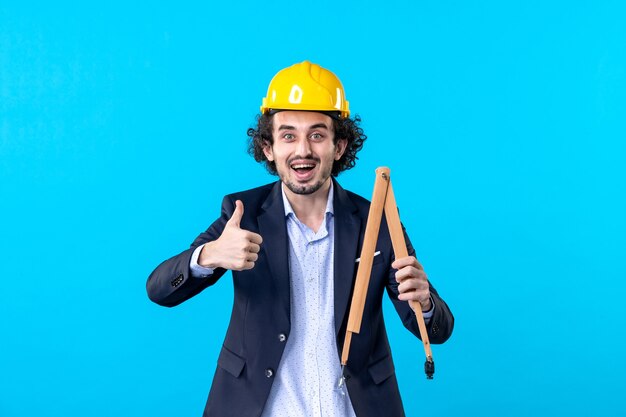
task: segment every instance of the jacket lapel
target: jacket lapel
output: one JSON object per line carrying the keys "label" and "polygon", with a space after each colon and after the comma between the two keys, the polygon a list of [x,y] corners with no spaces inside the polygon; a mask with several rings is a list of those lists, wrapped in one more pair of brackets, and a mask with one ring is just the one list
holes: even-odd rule
{"label": "jacket lapel", "polygon": [[337,335],[339,333],[350,298],[351,291],[353,286],[359,238],[361,227],[361,220],[359,216],[355,214],[358,210],[354,204],[350,199],[347,193],[334,179],[334,226],[335,230],[334,241],[334,308],[335,330]]}
{"label": "jacket lapel", "polygon": [[290,318],[290,283],[288,261],[288,240],[281,186],[281,181],[277,181],[262,206],[262,211],[257,218],[260,233],[264,240],[261,246],[264,249],[274,282],[277,298],[288,319]]}

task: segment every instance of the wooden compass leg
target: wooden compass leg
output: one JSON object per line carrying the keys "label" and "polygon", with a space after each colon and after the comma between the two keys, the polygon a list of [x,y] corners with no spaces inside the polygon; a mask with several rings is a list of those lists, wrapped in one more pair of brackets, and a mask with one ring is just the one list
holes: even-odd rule
{"label": "wooden compass leg", "polygon": [[[408,256],[408,252],[406,247],[406,243],[399,216],[391,180],[389,180],[384,209],[388,226],[390,232],[394,253],[396,259]],[[417,321],[426,356],[432,361],[432,353],[425,323],[422,312],[421,303],[411,300],[409,303],[416,316]]]}
{"label": "wooden compass leg", "polygon": [[[407,257],[408,253],[393,191],[390,178],[390,169],[385,167],[381,167],[376,170],[376,177],[371,205],[367,221],[365,233],[350,310],[345,338],[342,352],[341,363],[344,367],[347,363],[353,333],[359,334],[360,330],[367,291],[369,284],[375,249],[379,233],[383,210],[384,210],[391,237],[395,259]],[[432,353],[420,302],[410,300],[409,304],[415,314],[427,359],[425,366],[427,378],[431,379],[434,372],[434,363],[432,357]]]}
{"label": "wooden compass leg", "polygon": [[346,334],[342,354],[342,363],[344,366],[347,362],[352,335],[352,333],[359,333],[361,325],[366,296],[369,283],[375,250],[379,232],[388,184],[389,174],[389,169],[383,167],[376,169],[376,176],[371,204],[367,220],[363,244],[360,257],[352,300],[351,302]]}
{"label": "wooden compass leg", "polygon": [[353,333],[349,331],[346,331],[343,348],[342,350],[341,365],[346,365],[348,359],[352,336]]}

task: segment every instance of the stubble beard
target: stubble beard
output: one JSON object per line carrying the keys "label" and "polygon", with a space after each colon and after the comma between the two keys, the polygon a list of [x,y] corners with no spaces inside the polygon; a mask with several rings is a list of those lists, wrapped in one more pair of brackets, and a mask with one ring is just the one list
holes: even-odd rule
{"label": "stubble beard", "polygon": [[295,194],[306,195],[313,194],[321,188],[331,175],[332,169],[332,164],[326,168],[325,171],[321,173],[321,177],[319,181],[311,185],[302,185],[291,182],[286,175],[279,172],[279,176],[288,189]]}

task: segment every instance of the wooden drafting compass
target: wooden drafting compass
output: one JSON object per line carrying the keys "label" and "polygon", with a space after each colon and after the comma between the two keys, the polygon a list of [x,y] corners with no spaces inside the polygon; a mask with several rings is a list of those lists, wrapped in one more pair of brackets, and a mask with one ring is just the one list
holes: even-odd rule
{"label": "wooden drafting compass", "polygon": [[[347,363],[348,359],[352,335],[360,332],[361,325],[367,290],[369,284],[375,249],[382,219],[382,214],[384,210],[392,242],[393,249],[396,259],[409,256],[400,221],[390,177],[390,169],[386,167],[378,167],[376,171],[376,176],[371,204],[366,226],[365,232],[351,305],[341,359],[342,369],[342,376],[339,382],[340,387],[344,385],[343,371]],[[420,302],[410,301],[410,305],[415,313],[426,356],[425,369],[427,379],[432,379],[434,372],[434,362]]]}

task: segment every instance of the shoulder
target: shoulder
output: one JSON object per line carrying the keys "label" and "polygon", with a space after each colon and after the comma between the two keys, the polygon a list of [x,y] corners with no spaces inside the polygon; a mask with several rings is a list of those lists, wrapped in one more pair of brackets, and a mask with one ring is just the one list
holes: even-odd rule
{"label": "shoulder", "polygon": [[370,205],[370,201],[362,196],[351,191],[344,189],[335,179],[334,183],[335,189],[335,206],[340,205],[344,206],[348,210],[354,212],[358,212],[362,215],[366,216],[369,211]]}
{"label": "shoulder", "polygon": [[368,210],[371,203],[370,200],[367,199],[358,194],[355,193],[348,190],[345,190],[346,193],[348,197],[356,206],[360,208],[361,207],[368,208]]}
{"label": "shoulder", "polygon": [[236,200],[240,200],[243,202],[245,211],[258,211],[269,198],[280,194],[281,190],[280,185],[280,181],[276,181],[261,186],[246,190],[236,192],[226,195],[224,198],[223,204],[234,208],[234,204]]}
{"label": "shoulder", "polygon": [[257,187],[246,190],[235,192],[226,196],[234,199],[239,199],[243,198],[250,199],[258,198],[263,196],[267,197],[276,186],[279,185],[279,180],[274,182],[270,183]]}

